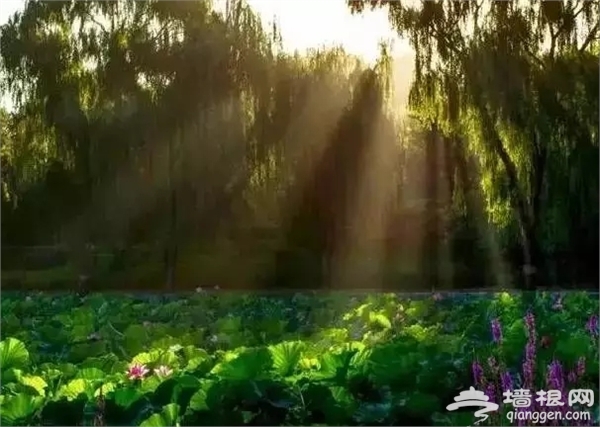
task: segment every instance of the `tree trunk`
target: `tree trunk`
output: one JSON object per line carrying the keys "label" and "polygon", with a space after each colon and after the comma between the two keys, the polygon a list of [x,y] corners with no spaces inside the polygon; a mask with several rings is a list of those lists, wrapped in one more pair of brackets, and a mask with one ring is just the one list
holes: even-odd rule
{"label": "tree trunk", "polygon": [[[483,218],[485,209],[482,205],[481,198],[476,192],[473,182],[474,173],[470,167],[468,155],[464,142],[459,137],[455,136],[450,139],[451,148],[454,154],[454,159],[457,176],[457,185],[464,201],[464,209],[465,227],[457,236],[459,240],[453,253],[453,259],[456,265],[463,267],[462,273],[455,276],[454,289],[464,289],[474,287],[470,283],[475,282],[479,284],[475,287],[486,287],[488,276],[487,271],[490,253],[481,254],[477,247],[477,239],[486,238],[487,224]],[[475,263],[482,266],[475,271],[469,266]],[[465,285],[464,280],[470,282]]]}
{"label": "tree trunk", "polygon": [[[541,248],[537,235],[537,222],[533,215],[534,215],[533,209],[529,209],[529,205],[526,194],[519,184],[518,175],[516,167],[509,155],[496,131],[492,118],[485,108],[480,108],[481,115],[483,120],[483,128],[487,130],[486,135],[493,149],[500,159],[506,171],[508,181],[510,196],[510,203],[516,215],[520,230],[524,262],[522,267],[523,269],[524,285],[524,290],[533,290],[541,286],[538,268],[540,268],[542,263],[542,255]],[[539,206],[535,208],[539,213]]]}

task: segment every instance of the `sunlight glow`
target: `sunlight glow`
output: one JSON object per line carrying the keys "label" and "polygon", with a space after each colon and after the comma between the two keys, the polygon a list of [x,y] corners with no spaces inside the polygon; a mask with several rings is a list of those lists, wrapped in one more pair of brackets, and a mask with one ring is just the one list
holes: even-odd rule
{"label": "sunlight glow", "polygon": [[359,56],[368,63],[373,64],[379,55],[379,42],[393,42],[393,48],[392,53],[407,54],[410,50],[408,43],[400,39],[390,25],[388,19],[387,9],[368,10],[361,14],[352,15],[345,0],[329,0],[325,1],[311,0],[247,0],[249,5],[260,15],[265,24],[270,24],[275,20],[282,36],[284,49],[289,52],[297,50],[301,52],[322,47],[342,46],[347,52]]}
{"label": "sunlight glow", "polygon": [[[406,41],[399,38],[388,22],[387,8],[367,10],[360,14],[353,15],[344,0],[247,0],[248,4],[259,14],[265,26],[271,26],[274,20],[282,37],[284,51],[291,53],[295,51],[303,53],[310,49],[315,49],[341,46],[348,53],[358,56],[368,64],[373,66],[379,55],[379,46],[381,42],[389,43],[392,57],[405,57],[413,51]],[[0,25],[4,24],[16,12],[22,10],[25,4],[25,0],[3,0],[0,10]],[[6,96],[2,96],[0,102],[5,108],[12,109],[12,101]],[[214,5],[217,10],[226,7],[226,0],[215,0]],[[404,61],[404,67],[408,66],[408,62]]]}
{"label": "sunlight glow", "polygon": [[[275,18],[283,39],[284,49],[292,54],[296,49],[300,52],[323,47],[342,46],[347,52],[359,56],[369,63],[373,63],[377,59],[379,52],[379,42],[393,42],[393,52],[401,55],[408,54],[411,50],[406,40],[400,40],[388,21],[387,9],[367,10],[360,14],[352,15],[349,8],[344,0],[247,0],[248,4],[260,15],[265,25],[271,25]],[[0,25],[4,24],[16,12],[23,9],[25,0],[3,0],[0,9]],[[214,0],[215,9],[225,8],[226,0]]]}

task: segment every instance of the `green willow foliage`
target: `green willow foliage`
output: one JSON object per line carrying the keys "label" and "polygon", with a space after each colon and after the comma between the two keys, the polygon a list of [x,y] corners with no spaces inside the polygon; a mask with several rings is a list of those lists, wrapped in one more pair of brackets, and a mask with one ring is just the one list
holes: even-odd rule
{"label": "green willow foliage", "polygon": [[[270,227],[269,240],[282,239],[293,196],[318,166],[325,177],[336,169],[334,159],[329,168],[317,164],[324,147],[340,147],[327,155],[353,166],[360,155],[344,147],[361,145],[351,136],[354,125],[347,112],[364,117],[359,94],[355,93],[366,66],[338,48],[304,55],[283,53],[277,28],[268,29],[242,0],[221,1],[219,13],[209,1],[182,2],[48,2],[31,0],[0,31],[2,89],[13,96],[15,110],[2,115],[2,239],[8,245],[67,244],[76,260],[88,241],[108,248],[160,242],[172,277],[180,259],[202,243],[214,242],[223,234],[241,243],[244,229]],[[386,102],[378,103],[376,117],[389,117],[385,140],[399,147],[397,172],[377,177],[384,184],[393,183],[398,201],[388,219],[386,251],[393,254],[401,246],[405,264],[415,263],[414,253],[433,261],[422,265],[425,272],[443,261],[440,254],[449,251],[453,264],[496,263],[506,254],[513,265],[526,265],[556,276],[559,258],[567,256],[570,271],[593,258],[595,280],[598,243],[598,44],[598,13],[591,2],[538,3],[412,2],[368,2],[389,8],[390,23],[415,47],[415,75],[409,98],[412,117],[407,128],[400,127],[390,111],[392,63],[385,46],[374,70]],[[352,9],[362,11],[362,1],[351,1]],[[485,275],[463,280],[486,281]],[[422,183],[425,190],[411,194]]]}
{"label": "green willow foliage", "polygon": [[[596,250],[589,260],[597,256],[598,212],[598,50],[599,11],[592,2],[571,0],[564,2],[466,2],[444,1],[416,2],[396,1],[370,2],[371,6],[389,6],[390,23],[413,44],[416,54],[415,82],[410,93],[410,104],[415,114],[425,123],[438,123],[446,144],[460,144],[478,159],[481,189],[488,217],[503,233],[505,244],[518,239],[522,242],[525,263],[539,267],[543,253],[570,250],[573,244],[585,246],[585,251]],[[362,11],[365,1],[349,1],[352,10]]]}
{"label": "green willow foliage", "polygon": [[[317,52],[306,58],[278,53],[277,34],[266,33],[256,15],[241,2],[231,2],[223,14],[214,13],[210,2],[83,2],[31,2],[2,29],[3,66],[8,90],[16,97],[17,113],[10,119],[45,136],[43,141],[30,140],[25,150],[42,150],[44,154],[35,157],[38,181],[53,164],[80,184],[79,206],[91,205],[95,221],[108,222],[120,231],[139,214],[130,202],[134,193],[139,209],[148,208],[156,188],[168,188],[170,179],[192,185],[181,189],[180,200],[198,208],[186,211],[192,216],[212,208],[226,186],[254,193],[252,203],[264,203],[260,198],[266,190],[285,185],[290,150],[299,148],[296,140],[316,139],[315,124],[330,110],[340,109],[350,99],[352,82],[362,65],[339,50]],[[27,156],[26,151],[14,147],[6,150],[8,179],[4,185],[5,199],[10,200],[23,196],[24,190],[12,181],[24,179],[33,186],[37,180],[18,169],[17,156]],[[26,131],[15,129],[4,137],[10,142],[19,143]],[[308,128],[312,135],[301,134]],[[43,128],[54,131],[51,136]]]}

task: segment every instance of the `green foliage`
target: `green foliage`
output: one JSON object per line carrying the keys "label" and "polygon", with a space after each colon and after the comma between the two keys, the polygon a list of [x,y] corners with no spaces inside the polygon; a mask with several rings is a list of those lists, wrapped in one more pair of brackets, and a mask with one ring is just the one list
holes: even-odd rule
{"label": "green foliage", "polygon": [[[455,395],[472,384],[471,362],[494,356],[510,369],[520,369],[526,335],[522,317],[530,303],[537,314],[538,334],[553,337],[549,348],[540,349],[539,362],[541,369],[556,357],[569,369],[583,356],[587,357],[587,374],[573,387],[597,389],[597,383],[589,382],[598,372],[596,339],[585,330],[586,319],[599,308],[597,298],[586,294],[572,294],[565,298],[563,310],[553,308],[554,295],[540,294],[526,302],[521,297],[505,293],[494,296],[450,295],[440,298],[399,296],[395,294],[273,297],[223,294],[222,298],[195,295],[176,298],[90,295],[84,299],[40,294],[27,299],[4,293],[2,301],[2,383],[0,407],[3,423],[14,425],[72,425],[95,422],[107,425],[138,425],[159,426],[182,425],[394,425],[406,420],[433,425],[456,425],[462,418],[444,411]],[[286,325],[276,337],[259,334],[265,313],[274,321],[283,320]],[[491,345],[489,319],[498,317],[505,326],[502,347]],[[66,333],[64,337],[30,326],[47,323],[60,318]],[[326,322],[314,324],[307,315],[320,306],[326,307],[318,317]],[[28,317],[5,323],[5,316],[28,309]],[[89,327],[94,331],[84,339],[71,331]],[[138,376],[133,375],[133,366],[143,366],[148,370]],[[138,331],[139,338],[133,341],[123,329]],[[96,341],[103,342],[104,354],[96,355]],[[162,317],[165,312],[178,312],[177,318]],[[196,329],[204,332],[191,340],[190,333]],[[201,323],[196,319],[199,313],[209,314]],[[22,340],[11,338],[20,329]],[[72,346],[80,346],[80,353],[69,351]]]}
{"label": "green foliage", "polygon": [[[339,49],[313,52],[304,57],[281,53],[277,33],[264,28],[257,14],[242,1],[230,1],[225,13],[217,13],[209,0],[186,5],[128,1],[113,7],[97,1],[76,5],[66,1],[51,6],[32,0],[1,28],[3,91],[15,98],[15,112],[1,116],[3,171],[3,197],[17,212],[7,221],[22,231],[4,236],[14,242],[47,241],[85,207],[97,213],[76,232],[91,236],[95,227],[117,228],[139,214],[126,206],[133,193],[144,198],[148,185],[162,187],[167,179],[197,184],[192,188],[179,188],[181,192],[191,191],[198,200],[207,200],[195,208],[204,213],[214,207],[208,202],[222,197],[223,189],[233,187],[235,201],[244,196],[243,204],[273,206],[278,197],[265,192],[271,188],[284,189],[293,177],[289,167],[300,154],[287,147],[307,138],[302,129],[289,131],[296,114],[313,106],[313,89],[331,100],[306,115],[301,127],[313,130],[331,109],[343,109],[350,96],[352,84],[364,64]],[[138,232],[146,239],[159,224],[150,214]],[[87,206],[109,190],[112,208],[103,201],[95,209]],[[131,176],[124,188],[118,177],[125,173]],[[28,232],[26,223],[44,223]],[[383,63],[377,70],[384,76],[388,68]],[[169,151],[168,165],[161,160]],[[124,210],[130,218],[119,218]]]}
{"label": "green foliage", "polygon": [[[300,184],[313,171],[343,112],[358,99],[357,83],[366,65],[341,49],[312,51],[302,55],[284,52],[277,28],[269,29],[243,0],[228,1],[224,10],[206,0],[190,4],[125,1],[116,6],[98,2],[62,2],[50,4],[31,0],[0,29],[2,90],[14,98],[14,111],[0,113],[2,176],[2,242],[15,245],[66,244],[71,250],[69,266],[42,273],[19,271],[15,262],[2,262],[20,272],[4,273],[13,282],[37,285],[68,281],[92,269],[85,260],[84,242],[93,242],[113,252],[115,246],[152,242],[180,255],[175,270],[180,281],[250,282],[272,260],[273,241],[278,241]],[[367,173],[377,175],[400,207],[390,215],[389,223],[404,222],[394,216],[436,211],[429,204],[441,195],[410,194],[419,187],[423,169],[450,189],[447,201],[436,200],[438,222],[450,224],[449,230],[432,232],[431,241],[477,241],[468,249],[485,259],[510,254],[512,263],[516,246],[540,260],[521,260],[544,271],[546,281],[563,282],[543,260],[576,250],[571,260],[593,258],[598,232],[598,110],[597,11],[590,2],[578,0],[550,12],[537,2],[509,7],[450,2],[370,2],[389,9],[390,24],[415,48],[415,74],[408,101],[412,118],[406,128],[390,120],[386,136],[379,135],[391,148],[387,159],[398,160],[398,167],[368,164],[355,183],[367,182]],[[227,248],[223,256],[206,257],[198,247],[207,242],[214,253],[221,233],[237,244],[242,229],[259,226],[278,230],[255,245],[265,252],[255,264],[242,255],[245,274],[224,273],[239,248]],[[399,112],[392,104],[395,66],[389,48],[383,44],[374,71],[383,105],[362,107],[370,114],[398,118]],[[127,269],[126,281],[141,286],[161,275],[162,256],[145,257],[141,267],[120,252],[98,275],[123,277],[112,270]],[[288,275],[318,270],[320,258],[290,244],[293,256]],[[330,162],[344,169],[367,159],[353,159],[347,134]],[[427,163],[438,157],[424,154],[424,135],[436,126],[434,151],[444,151],[444,166]],[[464,249],[455,251],[453,263],[471,264],[472,256]],[[277,335],[284,325],[273,323],[261,332]],[[372,321],[387,329],[385,318],[375,314]],[[408,253],[419,246],[400,238]],[[351,0],[352,8],[361,11],[364,2]],[[553,260],[557,270],[563,260]]]}
{"label": "green foliage", "polygon": [[[518,242],[526,249],[546,254],[556,254],[569,250],[575,240],[579,246],[588,239],[581,233],[574,241],[573,229],[568,224],[575,218],[595,239],[598,214],[598,96],[598,56],[599,10],[584,0],[557,3],[533,2],[514,4],[441,1],[433,2],[370,2],[373,7],[388,6],[390,23],[415,49],[415,72],[409,98],[412,113],[426,128],[436,123],[441,133],[464,149],[478,166],[469,171],[478,182],[477,189],[484,203],[476,212],[461,212],[467,216],[483,216],[497,228],[502,246],[509,247]],[[361,0],[349,0],[352,11],[361,12],[367,3]],[[581,197],[587,190],[578,186],[584,182],[580,174],[587,175],[585,187],[594,193]],[[442,139],[440,150],[449,144]],[[595,252],[598,244],[590,241]]]}
{"label": "green foliage", "polygon": [[29,353],[22,342],[14,338],[10,338],[0,343],[0,363],[3,372],[6,370],[17,368],[22,368],[28,365],[29,361]]}

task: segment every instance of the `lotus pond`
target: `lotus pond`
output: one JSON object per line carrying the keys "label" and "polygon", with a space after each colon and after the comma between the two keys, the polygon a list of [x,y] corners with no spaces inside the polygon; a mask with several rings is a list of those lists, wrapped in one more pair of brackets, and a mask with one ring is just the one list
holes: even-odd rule
{"label": "lotus pond", "polygon": [[[214,425],[473,425],[473,411],[448,412],[445,408],[459,392],[475,386],[498,400],[501,410],[479,425],[509,425],[502,413],[501,392],[507,381],[515,388],[550,389],[558,374],[565,388],[593,389],[598,403],[598,295],[584,293],[521,295],[504,293],[445,295],[367,294],[331,293],[268,295],[201,292],[176,296],[95,294],[82,297],[75,295],[3,293],[0,354],[1,372],[0,416],[3,425],[140,425],[145,426]],[[598,426],[598,409],[594,406],[589,424]]]}

